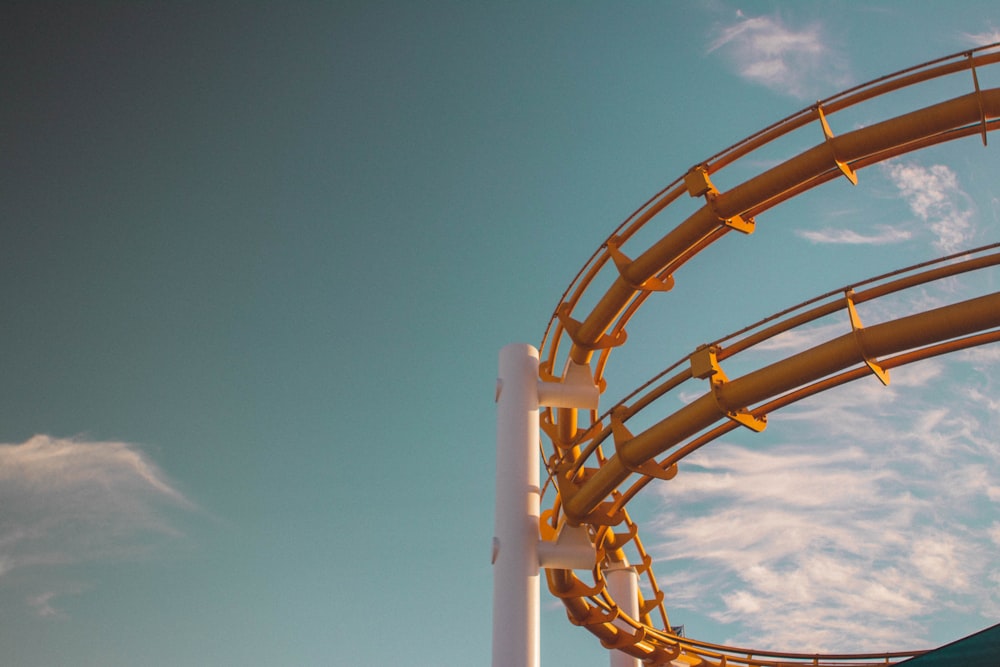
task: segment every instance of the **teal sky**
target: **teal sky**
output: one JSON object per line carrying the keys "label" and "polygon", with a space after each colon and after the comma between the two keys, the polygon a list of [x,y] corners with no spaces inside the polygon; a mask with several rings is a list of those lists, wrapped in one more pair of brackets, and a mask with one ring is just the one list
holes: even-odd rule
{"label": "teal sky", "polygon": [[[561,294],[582,264],[631,211],[693,164],[822,97],[889,72],[1000,39],[994,2],[707,2],[4,3],[0,11],[0,313],[0,662],[21,666],[489,665],[492,577],[494,386],[498,350],[510,342],[538,343]],[[703,640],[854,649],[851,637],[867,628],[864,649],[939,645],[997,622],[1000,612],[1000,457],[996,349],[917,366],[889,389],[865,386],[801,407],[762,442],[731,439],[696,461],[674,486],[651,492],[643,542],[655,552],[672,619]],[[939,254],[997,241],[999,156],[974,137],[863,171],[857,188],[834,182],[761,218],[754,236],[726,243],[678,278],[678,295],[649,308],[619,360],[617,396],[698,345],[816,294]],[[606,652],[543,591],[543,665],[606,666]],[[741,561],[724,548],[703,556],[721,518],[731,518],[762,537],[796,524],[811,547],[793,554],[747,538]],[[774,484],[769,498],[745,493],[785,474],[813,473],[815,503],[803,507],[801,485]],[[814,573],[833,562],[853,596],[829,596]],[[846,521],[865,541],[819,539]],[[962,90],[900,101],[908,109],[969,91]],[[848,479],[858,512],[837,512]],[[896,308],[912,311],[942,296],[930,293]],[[981,73],[983,87],[1000,86],[1000,71]],[[818,441],[849,442],[834,453]],[[982,289],[970,280],[948,290]]]}

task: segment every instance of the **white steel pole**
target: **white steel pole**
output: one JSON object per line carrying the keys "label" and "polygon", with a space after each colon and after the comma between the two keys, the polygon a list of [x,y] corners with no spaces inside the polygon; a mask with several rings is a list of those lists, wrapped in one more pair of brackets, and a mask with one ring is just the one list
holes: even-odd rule
{"label": "white steel pole", "polygon": [[501,349],[499,357],[499,377],[497,387],[497,432],[495,529],[493,547],[494,590],[493,595],[493,638],[492,667],[540,667],[539,561],[538,557],[539,471],[538,350],[527,344],[510,344]]}
{"label": "white steel pole", "polygon": [[[637,571],[626,562],[614,565],[604,571],[609,593],[614,601],[618,604],[622,611],[633,619],[637,619],[639,615],[639,584]],[[639,659],[619,650],[610,650],[610,667],[642,667]],[[632,633],[632,627],[622,625],[623,629]]]}

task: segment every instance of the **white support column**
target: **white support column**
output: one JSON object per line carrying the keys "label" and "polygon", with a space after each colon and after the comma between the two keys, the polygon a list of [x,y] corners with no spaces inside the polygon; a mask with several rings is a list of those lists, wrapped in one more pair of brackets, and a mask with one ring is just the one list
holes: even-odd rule
{"label": "white support column", "polygon": [[[633,619],[637,619],[639,615],[639,584],[637,571],[625,562],[613,566],[604,570],[608,591],[614,601],[618,604],[622,611]],[[619,650],[610,650],[610,667],[642,667],[639,659]],[[629,632],[634,631],[631,627],[621,623],[622,628]]]}
{"label": "white support column", "polygon": [[500,350],[496,398],[497,408],[496,499],[493,551],[494,582],[492,667],[540,667],[540,563],[543,559],[546,565],[564,567],[592,567],[594,557],[585,530],[562,530],[555,544],[540,545],[539,526],[540,477],[539,436],[539,406],[597,409],[600,395],[587,366],[569,365],[562,382],[543,382],[539,380],[539,357],[536,348],[525,344],[510,344]]}
{"label": "white support column", "polygon": [[493,603],[493,638],[492,667],[539,667],[540,662],[538,526],[539,510],[539,472],[538,351],[530,345],[510,344],[500,351],[497,396],[496,506],[493,551],[494,584]]}

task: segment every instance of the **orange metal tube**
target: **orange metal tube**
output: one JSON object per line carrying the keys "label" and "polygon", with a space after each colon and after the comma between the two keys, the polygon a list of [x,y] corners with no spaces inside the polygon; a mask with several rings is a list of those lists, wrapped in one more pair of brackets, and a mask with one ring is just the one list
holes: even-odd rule
{"label": "orange metal tube", "polygon": [[989,89],[959,97],[835,137],[717,196],[711,205],[706,204],[632,262],[622,277],[617,278],[581,325],[570,353],[571,358],[578,363],[587,363],[592,353],[591,347],[625,308],[637,292],[629,284],[639,284],[654,276],[719,227],[721,218],[731,218],[822,175],[835,167],[835,160],[846,162],[891,149],[904,147],[910,143],[964,126],[980,123],[984,115],[991,117],[1000,116],[1000,89]]}
{"label": "orange metal tube", "polygon": [[[720,405],[733,411],[766,400],[864,361],[864,355],[884,356],[1000,326],[1000,292],[876,325],[847,334],[728,382],[717,390],[718,401],[711,391],[619,446],[629,461],[645,461],[653,458],[723,418]],[[615,454],[564,503],[564,511],[571,520],[584,522],[589,513],[631,474]],[[864,350],[859,349],[859,337]]]}
{"label": "orange metal tube", "polygon": [[[984,256],[965,260],[901,278],[861,291],[855,291],[853,299],[856,305],[898,291],[944,278],[1000,264],[1000,252]],[[843,307],[842,299],[838,302],[830,302],[820,305],[728,344],[718,352],[717,359],[721,361],[754,346],[779,334],[837,311]],[[784,312],[792,312],[806,304],[803,304]]]}
{"label": "orange metal tube", "polygon": [[[838,160],[856,170],[924,147],[971,134],[985,133],[1000,126],[1000,89],[979,90],[975,92],[836,136],[729,190],[711,196],[710,201],[631,262],[574,329],[568,358],[578,363],[589,363],[603,334],[622,331],[649,294],[632,288],[659,274],[672,273],[727,232],[723,219],[756,215],[840,175]],[[670,461],[736,427],[736,421],[723,422],[726,412],[755,406],[757,416],[869,372],[860,362],[879,358],[884,369],[950,350],[1000,340],[1000,297],[998,293],[854,331],[723,384],[618,447],[628,461],[649,461],[671,448]],[[860,655],[809,656],[752,651],[682,640],[648,627],[632,636],[611,624],[607,613],[614,605],[600,584],[595,594],[570,571],[547,571],[550,589],[563,600],[572,621],[584,625],[607,645],[623,645],[626,652],[658,664],[667,664],[681,646],[685,663],[710,667],[728,664],[775,666],[810,657],[813,665],[839,659],[858,660]],[[847,90],[817,104],[828,115],[888,92],[950,74],[1000,61],[997,44],[920,65]],[[602,429],[581,452],[580,446],[556,450],[552,458],[581,465],[597,450],[600,467],[572,495],[556,497],[555,507],[575,523],[582,522],[631,475],[615,455],[605,460],[599,448],[609,429]],[[703,166],[712,174],[760,147],[818,119],[817,107],[793,114],[710,158]],[[630,237],[687,190],[680,178],[648,201],[614,231],[620,243]],[[835,302],[821,305],[737,340],[717,354],[719,361],[768,337],[843,306]],[[610,258],[603,248],[594,254],[564,293],[561,303],[574,310]],[[854,295],[857,302],[950,273],[949,267],[877,286]],[[566,445],[577,435],[576,410],[555,410],[556,436]],[[547,361],[554,365],[561,339],[568,332],[553,318],[543,340]],[[629,411],[633,415],[673,385],[683,372],[641,397]],[[649,478],[642,478],[611,504],[621,509]],[[594,379],[600,379],[611,350],[600,350]],[[880,654],[882,664],[911,653]],[[760,323],[722,341],[729,341],[764,324]],[[996,262],[993,257],[978,261],[984,265]]]}

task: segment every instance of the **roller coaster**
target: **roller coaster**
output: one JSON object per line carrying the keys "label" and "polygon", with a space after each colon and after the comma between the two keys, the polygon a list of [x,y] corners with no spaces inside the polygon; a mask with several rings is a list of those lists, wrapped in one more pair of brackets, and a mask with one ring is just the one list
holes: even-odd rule
{"label": "roller coaster", "polygon": [[[1000,126],[1000,89],[980,86],[981,73],[1000,62],[1000,44],[993,44],[918,65],[836,94],[769,126],[696,165],[656,194],[622,223],[590,257],[562,295],[538,347],[509,346],[502,351],[497,401],[518,400],[519,409],[498,408],[497,536],[494,540],[494,667],[538,665],[537,641],[512,639],[507,626],[537,623],[537,611],[520,612],[517,607],[532,603],[531,577],[543,572],[550,593],[563,602],[569,620],[637,664],[707,667],[775,667],[802,664],[824,667],[892,665],[921,652],[805,654],[720,645],[682,636],[668,619],[666,600],[628,506],[650,484],[671,482],[684,458],[733,430],[765,431],[769,414],[818,393],[872,375],[888,385],[891,369],[939,355],[1000,341],[1000,291],[866,326],[858,313],[857,305],[1000,264],[1000,243],[956,253],[836,289],[683,354],[678,361],[600,411],[597,397],[610,394],[606,371],[613,352],[626,344],[628,324],[648,300],[667,304],[679,272],[725,236],[752,234],[759,216],[797,196],[839,178],[857,184],[862,169],[930,146],[978,135],[986,147],[989,133]],[[777,337],[814,326],[822,318],[841,318],[843,333],[731,378],[725,370],[754,363],[748,352]],[[879,117],[885,96],[905,91],[904,99],[939,99],[943,81],[969,92],[841,132],[833,131],[844,111],[857,108]],[[761,150],[791,136],[814,135],[807,148],[726,189],[718,188],[728,174],[766,162]],[[508,465],[500,448],[512,438],[527,438],[532,456]],[[663,222],[685,206],[695,209],[673,226]],[[698,396],[686,402],[664,400],[680,391]],[[545,476],[535,481],[531,476],[540,456]],[[521,496],[513,513],[499,506]],[[515,548],[522,537],[538,546]],[[661,237],[649,223],[670,230]]]}

